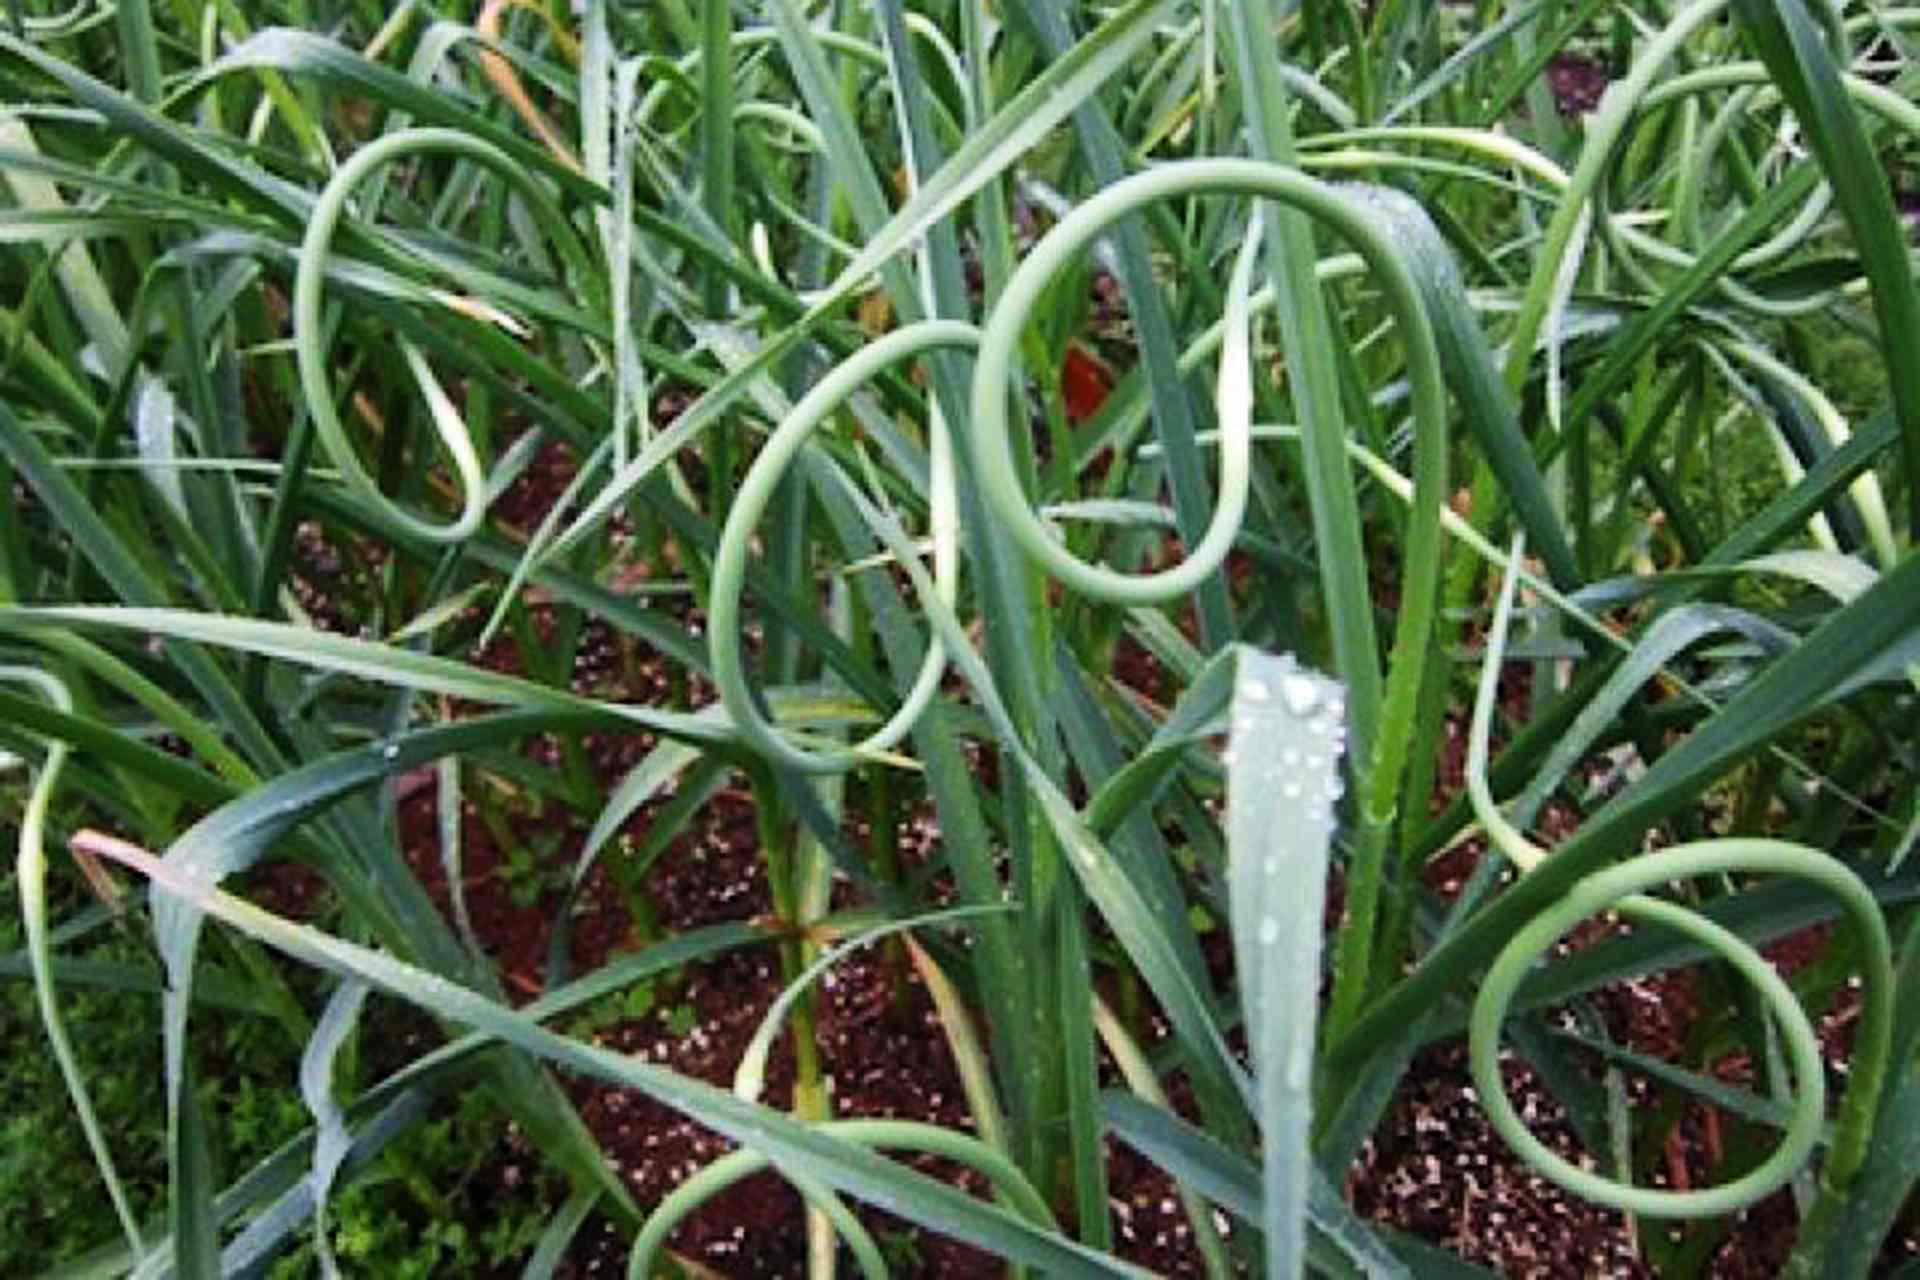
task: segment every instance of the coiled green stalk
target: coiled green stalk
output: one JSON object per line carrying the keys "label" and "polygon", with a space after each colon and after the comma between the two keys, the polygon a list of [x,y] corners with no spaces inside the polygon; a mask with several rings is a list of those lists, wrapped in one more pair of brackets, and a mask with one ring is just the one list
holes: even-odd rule
{"label": "coiled green stalk", "polygon": [[[763,445],[734,499],[718,545],[712,569],[709,648],[715,681],[722,700],[741,735],[758,750],[789,767],[813,774],[843,772],[894,746],[909,733],[934,696],[945,665],[945,651],[937,636],[931,637],[918,675],[906,699],[886,723],[856,746],[819,752],[796,746],[776,732],[757,707],[744,670],[739,630],[741,596],[751,538],[785,471],[824,418],[861,385],[897,361],[932,349],[978,346],[981,334],[973,326],[954,321],[927,321],[893,331],[838,365],[794,407]],[[957,502],[951,440],[936,411],[932,420],[930,463],[935,579],[942,599],[951,606],[958,596]]]}
{"label": "coiled green stalk", "polygon": [[435,152],[462,156],[486,166],[514,187],[571,263],[585,261],[579,240],[548,192],[517,163],[491,143],[452,129],[418,128],[388,134],[362,148],[340,167],[316,201],[300,250],[293,295],[293,337],[298,370],[313,429],[335,466],[392,523],[413,536],[437,542],[462,542],[479,530],[489,496],[472,433],[432,372],[422,351],[401,339],[400,350],[428,402],[438,435],[459,480],[463,504],[461,514],[449,524],[437,524],[407,511],[385,495],[365,467],[340,418],[329,379],[320,303],[334,236],[354,190],[381,167],[412,154]]}
{"label": "coiled green stalk", "polygon": [[[1471,1069],[1490,1121],[1504,1140],[1542,1175],[1589,1201],[1649,1217],[1681,1219],[1720,1215],[1756,1202],[1784,1184],[1808,1160],[1825,1118],[1825,1088],[1821,1050],[1814,1028],[1791,990],[1749,943],[1701,914],[1641,892],[1658,885],[1705,875],[1739,872],[1790,875],[1813,882],[1838,898],[1860,934],[1865,974],[1864,1006],[1853,1069],[1824,1173],[1829,1188],[1844,1189],[1864,1160],[1889,1056],[1893,1009],[1893,975],[1889,935],[1877,902],[1860,877],[1820,850],[1787,841],[1758,838],[1727,838],[1696,841],[1640,856],[1579,881],[1566,895],[1523,927],[1494,960],[1474,1004],[1469,1025]],[[1636,1187],[1579,1168],[1553,1152],[1528,1131],[1505,1093],[1499,1070],[1499,1028],[1518,988],[1542,953],[1580,921],[1610,909],[1631,920],[1678,930],[1727,961],[1755,987],[1777,1021],[1792,1068],[1795,1090],[1791,1120],[1782,1142],[1760,1166],[1732,1182],[1704,1190],[1675,1191]],[[1516,547],[1496,612],[1472,722],[1467,773],[1472,803],[1493,844],[1525,874],[1549,856],[1507,821],[1491,795],[1486,772],[1491,715],[1515,588]]]}

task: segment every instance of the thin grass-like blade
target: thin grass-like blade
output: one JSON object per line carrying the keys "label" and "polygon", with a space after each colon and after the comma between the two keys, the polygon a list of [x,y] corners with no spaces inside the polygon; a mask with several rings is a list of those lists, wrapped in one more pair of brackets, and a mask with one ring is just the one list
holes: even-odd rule
{"label": "thin grass-like blade", "polygon": [[554,712],[587,713],[631,722],[689,741],[718,744],[730,741],[731,731],[707,717],[599,702],[526,680],[405,648],[352,638],[288,624],[178,610],[84,607],[0,608],[0,631],[49,627],[94,627],[150,633],[240,650],[407,689],[492,704]]}
{"label": "thin grass-like blade", "polygon": [[356,1026],[369,989],[364,983],[350,979],[338,985],[304,1050],[300,1070],[301,1093],[316,1124],[316,1138],[309,1181],[314,1204],[315,1244],[324,1275],[331,1280],[340,1274],[328,1230],[326,1208],[332,1185],[352,1144],[341,1107],[334,1096],[332,1075],[335,1057]]}
{"label": "thin grass-like blade", "polygon": [[1885,375],[1900,422],[1909,500],[1909,525],[1920,529],[1920,362],[1911,357],[1920,347],[1920,293],[1912,278],[1907,235],[1894,206],[1881,161],[1842,82],[1840,66],[1803,0],[1732,0],[1740,26],[1794,112],[1847,220],[1873,288],[1874,314],[1879,324]]}
{"label": "thin grass-like blade", "polygon": [[[101,517],[95,506],[5,403],[0,400],[0,453],[10,460],[60,526],[123,602],[133,605],[163,604],[165,596],[126,544]],[[265,767],[283,762],[282,752],[242,698],[233,680],[204,654],[188,646],[173,646],[169,655],[185,672],[254,765]]]}
{"label": "thin grass-like blade", "polygon": [[1370,188],[1364,193],[1370,210],[1401,246],[1425,301],[1450,386],[1460,403],[1466,428],[1501,484],[1500,499],[1512,507],[1554,585],[1569,591],[1582,581],[1563,521],[1554,508],[1531,444],[1523,434],[1515,405],[1505,389],[1491,347],[1469,302],[1466,281],[1431,216],[1417,202],[1400,192]]}
{"label": "thin grass-like blade", "polygon": [[[1322,592],[1326,602],[1336,671],[1347,687],[1356,760],[1364,766],[1370,756],[1382,694],[1378,645],[1354,484],[1343,444],[1345,423],[1328,308],[1315,272],[1317,253],[1311,226],[1304,214],[1275,205],[1264,209],[1269,235],[1269,267],[1290,375],[1290,392],[1298,420],[1307,426],[1302,438],[1303,478],[1311,509]],[[1249,0],[1228,7],[1242,99],[1257,157],[1285,164],[1296,162],[1290,105],[1272,36],[1282,9],[1266,0]]]}
{"label": "thin grass-like blade", "polygon": [[572,1242],[599,1199],[598,1193],[591,1189],[582,1189],[574,1194],[553,1218],[544,1232],[521,1274],[523,1280],[551,1280]]}
{"label": "thin grass-like blade", "polygon": [[1226,650],[1209,660],[1193,680],[1148,743],[1098,786],[1085,811],[1089,827],[1104,834],[1114,829],[1134,813],[1150,807],[1189,751],[1224,728],[1232,699],[1237,662],[1236,651]]}
{"label": "thin grass-like blade", "polygon": [[1637,692],[1680,654],[1710,636],[1729,632],[1753,642],[1763,653],[1774,657],[1794,647],[1794,634],[1750,612],[1725,606],[1690,604],[1666,611],[1647,627],[1630,653],[1613,669],[1604,686],[1585,701],[1573,723],[1556,740],[1552,750],[1536,770],[1516,807],[1522,824],[1527,823],[1580,760],[1591,751],[1597,738],[1612,726]]}

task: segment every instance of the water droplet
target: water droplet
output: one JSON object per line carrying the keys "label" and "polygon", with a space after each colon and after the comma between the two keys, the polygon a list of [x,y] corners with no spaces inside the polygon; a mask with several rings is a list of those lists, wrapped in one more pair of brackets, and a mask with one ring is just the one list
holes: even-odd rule
{"label": "water droplet", "polygon": [[1282,860],[1277,856],[1269,856],[1264,863],[1264,871],[1269,876],[1278,876],[1282,869]]}
{"label": "water droplet", "polygon": [[1302,793],[1302,786],[1297,781],[1289,781],[1283,785],[1282,790],[1284,796],[1289,799],[1298,799]]}
{"label": "water droplet", "polygon": [[1250,678],[1243,681],[1240,686],[1240,695],[1250,702],[1259,702],[1263,703],[1269,700],[1271,695],[1268,687],[1262,680]]}
{"label": "water droplet", "polygon": [[397,760],[400,754],[400,749],[398,744],[389,742],[382,748],[382,755],[385,760],[390,761]]}
{"label": "water droplet", "polygon": [[1270,916],[1262,919],[1258,931],[1258,939],[1263,946],[1272,946],[1278,943],[1281,932],[1279,922]]}
{"label": "water droplet", "polygon": [[1306,815],[1309,820],[1316,822],[1325,822],[1329,817],[1328,808],[1316,802],[1308,805],[1306,809]]}
{"label": "water droplet", "polygon": [[1220,752],[1220,760],[1223,765],[1230,765],[1234,763],[1236,756],[1232,750],[1228,749]]}
{"label": "water droplet", "polygon": [[1322,690],[1321,684],[1309,675],[1295,672],[1283,676],[1281,682],[1282,699],[1293,714],[1304,718],[1321,704]]}
{"label": "water droplet", "polygon": [[1290,767],[1297,767],[1302,759],[1300,751],[1294,748],[1284,748],[1281,754],[1281,761],[1283,765]]}
{"label": "water droplet", "polygon": [[1304,759],[1304,764],[1307,769],[1316,771],[1324,767],[1326,763],[1325,758],[1317,754],[1307,754]]}
{"label": "water droplet", "polygon": [[1292,1037],[1285,1074],[1285,1082],[1289,1088],[1297,1091],[1305,1089],[1311,1079],[1313,1037],[1297,1030]]}
{"label": "water droplet", "polygon": [[1250,733],[1258,726],[1256,720],[1250,716],[1240,716],[1235,719],[1234,727],[1236,732],[1241,734]]}
{"label": "water droplet", "polygon": [[1330,775],[1325,782],[1323,790],[1329,800],[1338,800],[1344,793],[1344,784],[1338,776]]}

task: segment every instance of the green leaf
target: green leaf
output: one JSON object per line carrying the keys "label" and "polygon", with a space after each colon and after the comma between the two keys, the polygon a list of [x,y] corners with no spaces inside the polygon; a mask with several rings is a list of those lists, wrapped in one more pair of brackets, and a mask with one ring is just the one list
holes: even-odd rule
{"label": "green leaf", "polygon": [[1302,669],[1289,655],[1278,658],[1247,650],[1241,652],[1235,687],[1228,781],[1229,888],[1235,949],[1247,1036],[1254,1060],[1263,1156],[1263,1220],[1269,1276],[1300,1277],[1305,1269],[1313,1071],[1320,992],[1322,927],[1335,806],[1345,790],[1340,768],[1346,740],[1345,697],[1338,683]]}

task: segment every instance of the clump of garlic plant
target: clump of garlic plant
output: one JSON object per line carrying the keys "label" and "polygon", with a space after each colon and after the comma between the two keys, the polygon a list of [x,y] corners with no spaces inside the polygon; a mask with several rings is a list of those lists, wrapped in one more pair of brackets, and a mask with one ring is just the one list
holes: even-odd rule
{"label": "clump of garlic plant", "polygon": [[[1358,1220],[1338,1187],[1422,1045],[1467,1028],[1489,1115],[1520,1156],[1579,1196],[1650,1216],[1723,1218],[1790,1180],[1805,1212],[1792,1274],[1864,1277],[1913,1187],[1920,1118],[1914,689],[1920,685],[1920,301],[1893,199],[1917,131],[1909,10],[1718,0],[1663,5],[1422,5],[716,0],[206,6],[14,2],[0,34],[0,476],[0,744],[34,770],[18,833],[29,974],[126,1238],[100,1269],[149,1276],[248,1273],[324,1225],[329,1199],[452,1087],[482,1089],[575,1187],[534,1258],[539,1274],[596,1208],[632,1234],[637,1275],[708,1196],[769,1164],[808,1201],[813,1275],[887,1269],[861,1204],[973,1242],[1032,1274],[1131,1274],[1109,1227],[1106,1139],[1134,1144],[1175,1178],[1208,1273],[1427,1275],[1434,1252]],[[777,920],[684,933],[570,974],[560,918],[543,994],[515,1009],[458,902],[443,916],[397,843],[390,779],[434,769],[447,882],[461,883],[458,807],[499,770],[589,829],[569,883],[633,853],[614,837],[649,800],[747,778]],[[1573,1167],[1526,1133],[1500,1086],[1501,1055],[1524,1056],[1552,1091],[1588,1090],[1583,1054],[1642,1066],[1633,1050],[1555,1019],[1610,981],[1697,962],[1744,985],[1710,1030],[1751,1057],[1764,1089],[1721,1085],[1697,1061],[1661,1067],[1661,1088],[1707,1100],[1782,1143],[1706,1191],[1666,1192]],[[50,922],[44,881],[63,853],[132,871],[164,974],[166,1117],[102,1116],[69,1049],[54,959],[115,913]],[[333,976],[298,1074],[313,1133],[236,1180],[216,1179],[192,1065],[208,981],[239,976],[200,945],[213,925],[266,983],[273,952]],[[836,1118],[813,1033],[814,982],[853,948],[899,934],[934,997],[974,1115],[973,1132]],[[554,1017],[672,968],[743,946],[775,949],[787,984],[728,1092],[554,1030]],[[643,1092],[740,1144],[659,1206],[637,1205],[550,1073],[556,1067]],[[449,1043],[382,1080],[358,1078],[346,1053],[375,990],[446,1023]],[[577,691],[571,679],[590,618],[669,667],[676,699],[645,706]],[[333,932],[265,912],[227,883],[270,855],[313,867],[344,908]],[[139,1222],[114,1170],[115,1131],[164,1126],[172,1175],[165,1221]],[[1845,1091],[1830,1117],[1811,1021],[1854,974],[1864,1012]],[[951,905],[902,872],[890,832],[920,806],[936,815]],[[1433,812],[1438,742],[1476,687],[1470,793]],[[532,528],[506,519],[500,501],[556,445],[579,466]],[[1755,948],[1825,919],[1842,920],[1811,980],[1783,982]],[[1560,57],[1587,58],[1612,81],[1593,113],[1563,119],[1541,73]],[[1421,869],[1478,822],[1494,846],[1458,897],[1432,894]],[[1069,410],[1060,373],[1078,342],[1102,345],[1121,371],[1102,403]],[[329,601],[292,589],[301,546],[313,537],[366,563]],[[1153,1046],[1093,994],[1100,969],[1157,1001],[1171,1034]],[[600,795],[579,745],[585,733],[649,735],[638,765]],[[1597,1165],[1631,1171],[1633,1132],[1562,1096]],[[1614,909],[1642,926],[1563,961],[1540,960],[1573,925]],[[994,1197],[977,1200],[888,1157],[935,1151],[984,1173]],[[1215,985],[1195,921],[1228,921],[1237,975]],[[787,1032],[800,1048],[791,1095],[767,1094],[764,1055]],[[1554,798],[1579,821],[1550,854],[1525,833]],[[507,675],[471,656],[496,635],[519,638],[523,669]],[[537,734],[562,744],[550,775],[515,756]],[[1502,656],[1531,668],[1525,694],[1495,698]],[[1703,1236],[1649,1258],[1682,1275]],[[1124,320],[1088,308],[1097,280],[1124,303]]]}

